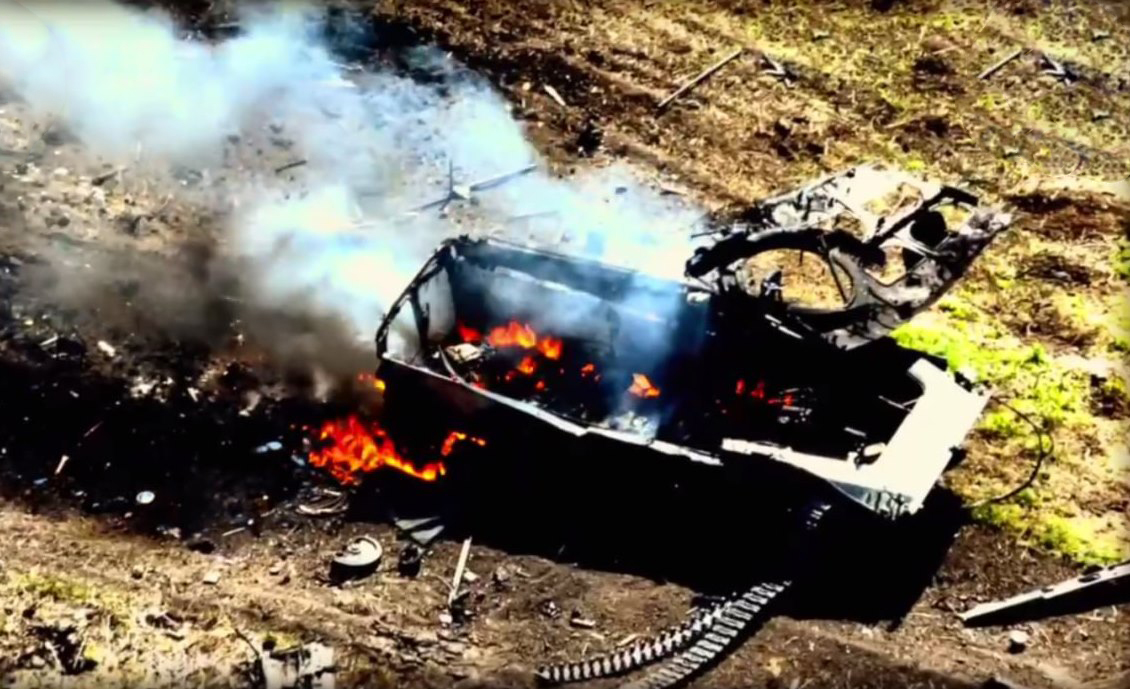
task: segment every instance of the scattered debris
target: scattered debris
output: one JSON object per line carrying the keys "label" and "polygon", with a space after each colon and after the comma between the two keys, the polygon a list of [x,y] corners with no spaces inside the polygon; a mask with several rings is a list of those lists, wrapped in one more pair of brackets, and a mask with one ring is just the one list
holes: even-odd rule
{"label": "scattered debris", "polygon": [[419,575],[422,566],[423,550],[414,544],[405,544],[398,557],[397,567],[398,573],[402,576],[409,578],[413,578]]}
{"label": "scattered debris", "polygon": [[147,490],[142,490],[135,497],[135,503],[140,506],[146,506],[152,504],[155,500],[156,496],[154,492]]}
{"label": "scattered debris", "polygon": [[701,72],[697,75],[685,83],[657,104],[657,110],[661,112],[665,111],[673,102],[699,85],[708,79],[726,65],[739,57],[743,52],[743,48],[738,48]]}
{"label": "scattered debris", "polygon": [[487,178],[465,185],[454,184],[454,164],[449,161],[448,180],[448,191],[445,197],[415,207],[409,210],[408,213],[418,213],[433,208],[439,208],[442,212],[451,202],[460,200],[467,201],[471,199],[473,193],[491,189],[507,182],[515,178],[529,173],[536,169],[536,164],[530,164],[511,172],[502,174]]}
{"label": "scattered debris", "polygon": [[1096,570],[1079,577],[1000,601],[981,604],[959,615],[966,626],[980,626],[1006,624],[1085,612],[1110,605],[1119,605],[1130,601],[1130,560],[1120,564]]}
{"label": "scattered debris", "polygon": [[578,610],[574,610],[570,617],[569,622],[571,626],[582,629],[594,629],[596,625],[596,621],[589,618],[585,618]]}
{"label": "scattered debris", "polygon": [[1005,66],[1018,58],[1026,52],[1027,48],[1018,48],[1001,59],[980,73],[977,78],[980,80],[986,80],[992,76]]}
{"label": "scattered debris", "polygon": [[317,643],[313,643],[285,650],[264,649],[267,651],[260,655],[260,665],[264,680],[265,689],[333,689],[335,677],[334,654],[332,648]]}
{"label": "scattered debris", "polygon": [[791,69],[782,63],[776,60],[766,53],[762,52],[760,56],[763,72],[776,78],[787,86],[791,86],[796,76]]}
{"label": "scattered debris", "polygon": [[256,454],[265,454],[271,452],[281,451],[283,447],[282,443],[276,440],[274,441],[270,441],[254,449]]}
{"label": "scattered debris", "polygon": [[61,474],[69,460],[69,456],[65,454],[62,455],[55,468],[54,473],[55,476],[59,476]]}
{"label": "scattered debris", "polygon": [[1039,56],[1039,61],[1042,72],[1053,77],[1057,80],[1066,85],[1070,85],[1079,80],[1080,76],[1076,71],[1068,66],[1064,63],[1053,58],[1046,53],[1040,51]]}
{"label": "scattered debris", "polygon": [[107,172],[93,178],[91,182],[93,186],[101,186],[111,179],[119,175],[125,171],[126,167],[117,167]]}
{"label": "scattered debris", "polygon": [[295,511],[299,514],[306,516],[313,516],[320,517],[337,515],[345,513],[348,508],[348,496],[340,491],[326,489],[322,489],[318,497],[309,502],[298,505]]}
{"label": "scattered debris", "polygon": [[274,170],[276,174],[280,174],[289,170],[306,165],[309,162],[305,159],[300,159],[283,165],[278,167]]}
{"label": "scattered debris", "polygon": [[116,355],[116,349],[111,345],[107,342],[103,340],[99,340],[96,344],[97,348],[104,353],[108,357],[113,359]]}
{"label": "scattered debris", "polygon": [[397,529],[405,534],[420,546],[427,547],[443,532],[444,526],[439,516],[431,516],[429,517],[404,519],[396,518],[392,521]]}
{"label": "scattered debris", "polygon": [[352,541],[334,557],[331,563],[330,574],[330,579],[337,582],[367,576],[375,571],[383,554],[383,548],[375,538],[367,536],[362,536]]}
{"label": "scattered debris", "polygon": [[471,537],[467,537],[463,542],[458,560],[456,566],[447,601],[449,608],[457,598],[470,551],[470,547],[472,541]]}
{"label": "scattered debris", "polygon": [[1031,639],[1030,634],[1021,630],[1014,630],[1008,634],[1008,649],[1010,653],[1020,653],[1027,649]]}
{"label": "scattered debris", "polygon": [[552,600],[547,599],[539,605],[539,610],[542,615],[551,619],[556,619],[560,614],[560,607]]}
{"label": "scattered debris", "polygon": [[565,101],[553,86],[546,84],[543,87],[544,91],[562,108],[568,107]]}
{"label": "scattered debris", "polygon": [[205,573],[202,579],[202,583],[209,585],[215,585],[219,583],[221,576],[220,572],[217,570],[210,570]]}
{"label": "scattered debris", "polygon": [[32,633],[40,639],[49,658],[53,660],[63,673],[69,675],[79,674],[94,669],[96,662],[85,654],[86,644],[75,625],[68,623],[36,625],[31,629]]}

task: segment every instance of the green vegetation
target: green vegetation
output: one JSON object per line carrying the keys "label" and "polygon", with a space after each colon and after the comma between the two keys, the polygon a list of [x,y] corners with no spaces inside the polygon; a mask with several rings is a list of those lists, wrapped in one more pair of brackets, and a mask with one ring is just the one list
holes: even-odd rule
{"label": "green vegetation", "polygon": [[1123,239],[1119,240],[1113,259],[1114,273],[1124,280],[1130,281],[1130,239]]}
{"label": "green vegetation", "polygon": [[[973,328],[961,322],[932,328],[911,322],[896,330],[892,335],[900,345],[944,358],[952,370],[968,372],[975,379],[1000,390],[1019,411],[1040,418],[1050,426],[1087,423],[1088,417],[1089,381],[1083,373],[1064,369],[1053,362],[1042,344],[1022,345],[1013,338],[997,334],[990,328]],[[1007,437],[1018,434],[1023,424],[1011,410],[999,409],[986,414],[981,426],[983,430]]]}
{"label": "green vegetation", "polygon": [[983,523],[1017,533],[1024,542],[1056,552],[1076,562],[1086,564],[1109,565],[1120,561],[1125,557],[1116,543],[1096,538],[1086,524],[1058,515],[1041,516],[1036,503],[1024,504],[1030,500],[1021,499],[1026,490],[1012,502],[1001,504],[991,504],[978,507],[973,511],[974,518]]}
{"label": "green vegetation", "polygon": [[62,603],[88,603],[92,598],[92,591],[88,586],[57,575],[48,575],[35,572],[30,572],[19,577],[15,581],[18,587],[26,592],[37,595],[45,596]]}

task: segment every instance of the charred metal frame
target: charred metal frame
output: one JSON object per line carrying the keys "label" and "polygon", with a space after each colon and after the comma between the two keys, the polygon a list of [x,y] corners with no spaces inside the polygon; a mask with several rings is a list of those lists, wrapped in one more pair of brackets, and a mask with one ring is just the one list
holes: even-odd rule
{"label": "charred metal frame", "polygon": [[[646,292],[723,311],[726,318],[756,320],[783,338],[808,342],[823,340],[830,358],[874,341],[934,301],[965,272],[968,265],[1008,223],[1007,215],[976,209],[976,197],[955,188],[918,185],[925,199],[895,217],[873,217],[860,207],[856,185],[879,174],[904,185],[910,179],[862,166],[756,205],[752,220],[715,231],[716,242],[689,259],[686,272],[692,279],[714,274],[714,283],[669,280],[592,260],[492,239],[455,238],[442,243],[391,308],[375,337],[380,366],[391,366],[452,383],[483,403],[507,406],[575,437],[593,435],[714,466],[758,458],[787,466],[823,480],[856,503],[891,519],[917,511],[987,403],[987,395],[941,369],[925,356],[917,359],[904,372],[922,388],[903,421],[875,457],[831,456],[802,451],[770,441],[727,439],[714,452],[622,431],[578,423],[530,402],[472,386],[460,378],[440,351],[432,352],[446,368],[429,367],[423,359],[425,344],[410,358],[389,351],[390,329],[406,305],[410,306],[417,339],[426,343],[433,324],[429,307],[420,301],[421,288],[456,263],[467,262],[491,271],[505,271],[559,290],[582,292],[610,302],[622,301],[630,293]],[[783,248],[817,252],[849,276],[853,286],[843,310],[816,310],[785,303],[771,292],[753,296],[734,284],[732,265],[760,252]],[[886,247],[901,249],[907,272],[894,283],[883,284],[866,272],[869,267],[882,264]],[[954,232],[947,229],[939,209],[947,204],[972,209],[969,219]],[[858,217],[867,231],[862,239],[826,225],[844,212]]]}
{"label": "charred metal frame", "polygon": [[[928,184],[904,174],[865,164],[831,176],[794,191],[761,201],[745,213],[745,221],[724,225],[704,234],[714,243],[699,249],[686,265],[687,276],[699,278],[713,274],[717,292],[736,289],[733,266],[759,253],[781,249],[803,251],[821,256],[828,264],[845,303],[842,309],[818,309],[787,303],[782,308],[834,344],[846,348],[858,346],[886,334],[918,312],[932,305],[962,276],[969,265],[994,238],[1010,226],[1010,215],[993,210],[978,208],[978,197],[955,187]],[[866,210],[866,204],[898,189],[902,184],[921,193],[921,200],[900,213],[889,216],[876,215]],[[906,273],[887,284],[872,276],[868,270],[888,265],[887,249],[899,250]],[[970,216],[956,229],[949,228],[943,213],[948,208],[968,210]],[[863,230],[858,235],[834,226],[842,216],[854,216]],[[772,284],[762,286],[762,294],[772,294]],[[842,284],[841,275],[848,277],[849,285]]]}

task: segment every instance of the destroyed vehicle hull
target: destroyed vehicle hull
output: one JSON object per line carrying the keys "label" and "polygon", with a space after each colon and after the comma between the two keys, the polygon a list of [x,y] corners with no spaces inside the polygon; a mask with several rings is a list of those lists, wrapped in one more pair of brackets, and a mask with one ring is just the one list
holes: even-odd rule
{"label": "destroyed vehicle hull", "polygon": [[917,511],[983,409],[986,398],[961,384],[924,355],[897,347],[887,338],[846,351],[755,302],[593,261],[491,240],[460,238],[443,243],[390,311],[377,334],[379,373],[392,391],[408,387],[430,398],[429,415],[462,417],[468,430],[479,432],[479,424],[514,430],[532,424],[577,452],[598,452],[611,463],[630,456],[681,463],[697,472],[733,468],[773,478],[786,474],[824,483],[871,511],[892,518]]}

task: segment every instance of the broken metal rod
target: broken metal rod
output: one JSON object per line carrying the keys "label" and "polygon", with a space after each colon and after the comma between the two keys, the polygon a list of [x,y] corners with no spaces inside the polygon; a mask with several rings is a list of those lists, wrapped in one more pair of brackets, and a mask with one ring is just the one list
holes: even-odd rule
{"label": "broken metal rod", "polygon": [[978,76],[978,80],[984,80],[989,78],[1005,66],[1021,56],[1026,50],[1026,48],[1019,48],[1017,49],[983,71]]}
{"label": "broken metal rod", "polygon": [[453,200],[469,198],[471,193],[491,189],[520,176],[524,175],[536,169],[536,164],[529,164],[516,170],[480,180],[468,185],[454,185],[449,172],[449,187],[447,196],[412,208],[407,212],[414,213],[436,207],[445,206]]}
{"label": "broken metal rod", "polygon": [[743,52],[743,48],[738,48],[685,83],[676,90],[661,101],[657,106],[657,110],[661,112],[665,110],[668,106],[680,97],[690,91],[709,78],[727,64],[740,56]]}
{"label": "broken metal rod", "polygon": [[472,541],[471,537],[467,537],[463,542],[459,557],[457,563],[451,587],[448,596],[447,602],[448,606],[452,605],[458,595],[458,590],[463,577],[469,555],[470,546]]}
{"label": "broken metal rod", "polygon": [[1130,601],[1130,560],[1121,564],[1112,566],[1072,579],[1014,596],[1008,599],[981,604],[959,615],[965,626],[977,626],[1011,624],[1064,615],[1081,613],[1110,605],[1117,605]]}

